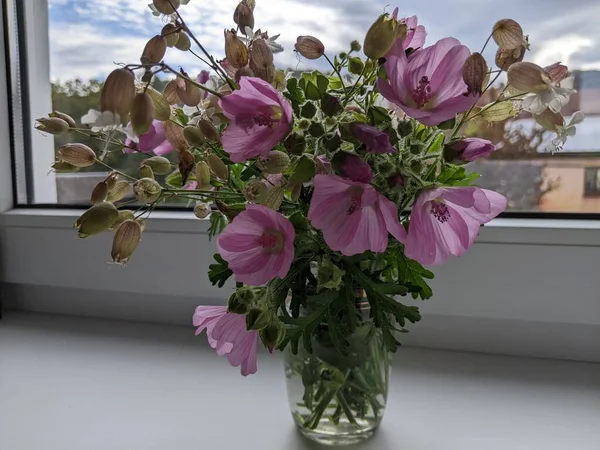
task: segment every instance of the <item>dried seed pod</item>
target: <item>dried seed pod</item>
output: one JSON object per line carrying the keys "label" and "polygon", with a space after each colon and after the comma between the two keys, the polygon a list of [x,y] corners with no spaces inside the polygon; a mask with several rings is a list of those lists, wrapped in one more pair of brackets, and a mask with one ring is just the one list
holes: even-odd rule
{"label": "dried seed pod", "polygon": [[375,21],[369,29],[365,37],[363,48],[364,54],[369,58],[376,60],[384,57],[391,49],[398,38],[402,39],[406,36],[407,30],[406,24],[400,23],[388,14],[384,13]]}
{"label": "dried seed pod", "polygon": [[183,127],[170,121],[163,122],[165,136],[166,138],[176,150],[181,151],[187,149],[188,145],[183,133]]}
{"label": "dried seed pod", "polygon": [[182,177],[182,184],[186,185],[185,184],[190,174],[194,168],[195,164],[195,159],[194,154],[187,150],[184,150],[179,153],[179,160],[178,167]]}
{"label": "dried seed pod", "polygon": [[279,174],[289,167],[290,163],[290,159],[287,154],[279,151],[271,151],[266,158],[258,160],[256,164],[259,169],[264,172],[270,174]]}
{"label": "dried seed pod", "polygon": [[235,81],[239,83],[240,79],[245,76],[252,77],[254,76],[254,74],[250,68],[251,67],[247,66],[241,68],[237,70],[234,76]]}
{"label": "dried seed pod", "polygon": [[127,220],[132,220],[136,219],[134,213],[130,210],[119,210],[118,218],[117,219],[109,229],[109,231],[113,231],[117,229],[121,224]]}
{"label": "dried seed pod", "polygon": [[234,31],[227,30],[224,32],[225,44],[225,53],[228,63],[237,69],[241,68],[247,65],[249,56],[247,46],[237,36]]}
{"label": "dried seed pod", "polygon": [[203,135],[207,140],[215,142],[219,142],[220,136],[219,131],[211,121],[206,119],[201,119],[198,123],[198,127],[201,131]]}
{"label": "dried seed pod", "polygon": [[83,144],[77,143],[71,143],[61,146],[57,152],[57,156],[60,160],[79,168],[92,166],[96,160],[96,154],[91,148]]}
{"label": "dried seed pod", "polygon": [[150,97],[153,103],[154,109],[154,115],[157,120],[164,121],[168,121],[171,116],[171,108],[169,104],[163,95],[151,87],[147,88],[146,92]]}
{"label": "dried seed pod", "polygon": [[525,53],[527,49],[527,45],[523,45],[514,49],[507,49],[498,48],[496,53],[495,60],[496,66],[502,70],[507,71],[513,63],[521,62],[524,58]]}
{"label": "dried seed pod", "polygon": [[[200,88],[192,83],[190,79],[185,79],[183,84],[176,84],[176,90],[177,94],[182,103],[188,106],[197,106],[202,99],[202,92]],[[182,70],[182,74],[188,78],[190,77]]]}
{"label": "dried seed pod", "polygon": [[154,173],[152,169],[148,166],[144,164],[143,163],[140,167],[140,174],[141,178],[149,178],[154,179]]}
{"label": "dried seed pod", "polygon": [[205,139],[203,134],[201,130],[196,126],[187,125],[183,130],[183,134],[187,142],[193,147],[201,147],[205,143]]}
{"label": "dried seed pod", "polygon": [[283,201],[285,191],[285,187],[274,187],[266,192],[261,198],[260,196],[259,203],[272,209],[278,211]]}
{"label": "dried seed pod", "polygon": [[275,77],[276,70],[273,63],[273,53],[264,39],[258,39],[253,42],[250,48],[250,59],[249,64],[252,71],[256,76],[270,83],[272,83]]}
{"label": "dried seed pod", "polygon": [[179,39],[179,31],[177,26],[172,23],[167,23],[161,31],[161,35],[165,38],[166,43],[168,47],[174,47],[177,43]]}
{"label": "dried seed pod", "polygon": [[304,57],[308,59],[313,60],[317,59],[323,56],[325,52],[325,48],[323,43],[317,38],[312,36],[307,35],[305,36],[298,36],[295,46],[295,50]]}
{"label": "dried seed pod", "polygon": [[211,186],[210,181],[211,183],[211,178],[210,167],[205,161],[201,161],[196,164],[195,171],[195,175],[197,183],[197,188],[200,190],[209,190]]}
{"label": "dried seed pod", "polygon": [[508,81],[511,86],[516,89],[523,92],[540,92],[547,89],[551,83],[551,79],[548,73],[542,68],[534,63],[526,62],[519,62],[512,65],[507,72]]}
{"label": "dried seed pod", "polygon": [[109,190],[108,183],[103,181],[96,185],[91,194],[90,203],[94,205],[104,202],[107,198]]}
{"label": "dried seed pod", "polygon": [[116,182],[115,186],[111,189],[110,189],[106,199],[106,201],[113,203],[121,200],[126,197],[130,190],[130,186],[129,182],[122,180]]}
{"label": "dried seed pod", "polygon": [[475,52],[468,57],[463,67],[462,76],[468,90],[467,95],[473,94],[474,96],[481,95],[483,87],[482,86],[487,75],[488,68],[485,58],[479,53]]}
{"label": "dried seed pod", "polygon": [[61,111],[54,111],[49,114],[49,117],[55,117],[64,120],[68,124],[70,128],[74,128],[78,126],[77,125],[74,119],[69,115],[65,113],[59,112]]}
{"label": "dried seed pod", "polygon": [[153,179],[149,178],[143,178],[133,183],[133,192],[136,197],[140,202],[145,204],[149,204],[153,203],[160,198],[162,189],[159,183]]}
{"label": "dried seed pod", "polygon": [[195,206],[194,209],[194,214],[197,218],[202,219],[204,219],[209,216],[211,212],[211,208],[209,204],[202,202],[198,201]]}
{"label": "dried seed pod", "polygon": [[37,130],[55,135],[59,135],[69,131],[69,124],[64,120],[60,118],[56,117],[45,117],[37,119],[35,127]]}
{"label": "dried seed pod", "polygon": [[147,92],[137,93],[134,99],[131,111],[131,124],[134,132],[139,136],[140,136],[148,132],[154,120],[155,110],[153,100]]}
{"label": "dried seed pod", "polygon": [[101,112],[109,111],[119,115],[120,119],[123,123],[127,122],[136,92],[135,91],[135,78],[131,70],[120,68],[111,72],[104,83],[101,93]]}
{"label": "dried seed pod", "polygon": [[180,100],[179,98],[178,91],[185,89],[185,81],[180,78],[176,78],[166,84],[162,94],[167,103],[171,105],[177,104]]}
{"label": "dried seed pod", "polygon": [[256,202],[265,195],[267,191],[267,187],[265,183],[261,180],[252,180],[247,182],[244,188],[244,195],[246,199],[251,202]]}
{"label": "dried seed pod", "polygon": [[74,166],[66,162],[62,161],[56,161],[51,165],[51,169],[58,173],[73,173],[79,171],[79,167]]}
{"label": "dried seed pod", "polygon": [[191,41],[188,35],[183,31],[179,32],[179,37],[177,43],[175,44],[175,48],[182,51],[187,52],[191,47]]}
{"label": "dried seed pod", "polygon": [[119,213],[116,207],[112,203],[104,202],[93,206],[82,214],[76,221],[74,224],[74,228],[78,228],[79,237],[83,238],[104,232],[109,229],[118,218]]}
{"label": "dried seed pod", "polygon": [[501,48],[506,50],[515,49],[523,45],[525,41],[522,28],[517,22],[511,19],[502,19],[497,21],[493,28],[492,36],[497,45]]}
{"label": "dried seed pod", "polygon": [[246,27],[254,30],[254,24],[255,22],[253,12],[253,7],[247,0],[242,0],[237,6],[234,12],[233,19],[238,26],[241,32],[246,36]]}
{"label": "dried seed pod", "polygon": [[166,38],[160,35],[156,35],[148,41],[142,53],[140,60],[142,64],[157,64],[161,62],[165,55],[167,47],[167,43]]}
{"label": "dried seed pod", "polygon": [[141,225],[137,221],[130,219],[123,221],[116,230],[113,240],[111,255],[113,262],[120,264],[125,264],[129,259],[137,247],[141,239],[142,229]]}
{"label": "dried seed pod", "polygon": [[227,167],[223,162],[216,154],[210,154],[206,156],[206,160],[211,170],[219,179],[224,180],[229,180],[229,171]]}
{"label": "dried seed pod", "polygon": [[155,174],[160,175],[165,175],[171,172],[171,162],[166,158],[162,156],[154,156],[143,161],[143,164],[151,168]]}
{"label": "dried seed pod", "polygon": [[180,0],[153,0],[153,4],[156,9],[161,13],[167,15],[173,14],[179,8],[180,4]]}

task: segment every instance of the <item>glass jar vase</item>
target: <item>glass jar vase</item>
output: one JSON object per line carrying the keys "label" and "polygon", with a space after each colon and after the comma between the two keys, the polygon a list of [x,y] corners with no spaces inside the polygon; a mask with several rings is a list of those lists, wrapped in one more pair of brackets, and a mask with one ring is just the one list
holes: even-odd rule
{"label": "glass jar vase", "polygon": [[312,352],[307,351],[300,340],[297,354],[293,354],[290,346],[285,350],[285,371],[289,404],[293,418],[301,433],[310,439],[326,445],[346,445],[353,444],[372,436],[382,420],[387,399],[390,369],[390,355],[386,349],[380,331],[376,329],[368,315],[368,306],[357,309],[359,322],[355,331],[349,338],[348,350],[345,355],[338,351],[332,342],[328,326],[324,324],[319,325],[311,336]]}

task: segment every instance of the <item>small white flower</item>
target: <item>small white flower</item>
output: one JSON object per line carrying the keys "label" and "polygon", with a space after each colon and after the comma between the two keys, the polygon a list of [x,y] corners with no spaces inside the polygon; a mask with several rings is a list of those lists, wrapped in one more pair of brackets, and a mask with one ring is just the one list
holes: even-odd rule
{"label": "small white flower", "polygon": [[80,118],[83,125],[91,125],[91,131],[95,133],[117,131],[123,133],[130,139],[135,142],[139,141],[138,137],[133,131],[131,124],[129,124],[125,127],[122,125],[119,114],[108,111],[101,112],[93,109],[90,109],[87,114]]}
{"label": "small white flower", "polygon": [[522,109],[536,115],[543,113],[546,109],[550,109],[552,112],[559,113],[564,106],[568,104],[570,95],[574,93],[576,90],[560,87],[548,86],[548,88],[538,93],[531,93],[525,96],[522,103]]}
{"label": "small white flower", "polygon": [[550,152],[554,153],[562,150],[564,145],[569,137],[572,137],[576,135],[576,125],[581,123],[584,119],[584,114],[580,111],[576,111],[571,117],[569,121],[565,126],[561,126],[557,127],[556,136],[546,147]]}
{"label": "small white flower", "polygon": [[256,33],[249,27],[247,25],[245,28],[246,36],[239,36],[240,40],[248,44],[255,40],[260,38],[264,39],[268,46],[274,54],[279,53],[284,51],[284,48],[279,44],[275,41],[281,36],[279,34],[268,38],[268,33],[262,33],[258,29]]}

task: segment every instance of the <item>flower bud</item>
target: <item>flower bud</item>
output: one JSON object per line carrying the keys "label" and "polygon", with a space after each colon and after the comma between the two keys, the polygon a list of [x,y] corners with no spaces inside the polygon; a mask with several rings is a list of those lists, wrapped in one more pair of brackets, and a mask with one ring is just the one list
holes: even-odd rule
{"label": "flower bud", "polygon": [[272,174],[278,174],[282,172],[289,167],[290,163],[290,159],[288,155],[282,152],[278,151],[271,151],[266,158],[257,160],[256,166],[265,173]]}
{"label": "flower bud", "polygon": [[141,239],[142,230],[139,222],[130,219],[123,222],[117,229],[114,236],[111,254],[114,263],[125,264],[129,259],[137,247]]}
{"label": "flower bud", "polygon": [[249,60],[250,67],[255,76],[260,78],[269,83],[274,81],[276,70],[273,63],[273,53],[264,39],[258,39],[253,42],[250,48],[250,62]]}
{"label": "flower bud", "polygon": [[56,161],[51,165],[51,169],[58,173],[73,173],[79,171],[79,168],[68,163],[63,161]]}
{"label": "flower bud", "polygon": [[140,167],[140,177],[143,178],[149,178],[154,179],[154,173],[152,169],[148,166],[144,164],[143,163]]}
{"label": "flower bud", "polygon": [[166,84],[162,94],[164,98],[169,105],[173,105],[177,104],[180,100],[178,92],[180,90],[185,90],[185,81],[180,78],[175,78]]}
{"label": "flower bud", "polygon": [[210,181],[211,183],[211,177],[210,168],[205,161],[201,161],[196,164],[195,170],[195,174],[197,183],[197,188],[200,190],[209,190],[211,186]]}
{"label": "flower bud", "polygon": [[165,37],[166,45],[169,47],[174,47],[177,43],[179,39],[179,31],[177,27],[172,23],[167,23],[161,31],[161,36]]}
{"label": "flower bud", "polygon": [[511,19],[501,19],[494,25],[492,35],[493,39],[499,47],[506,50],[515,49],[523,45],[525,41],[522,28],[517,22]]}
{"label": "flower bud", "polygon": [[181,151],[187,149],[188,145],[187,141],[184,136],[182,126],[179,125],[170,121],[165,121],[163,124],[165,136],[168,141],[177,151]]}
{"label": "flower bud", "polygon": [[167,47],[166,39],[162,36],[156,35],[148,41],[142,53],[140,60],[142,64],[157,64],[161,62],[165,55]]}
{"label": "flower bud", "polygon": [[76,143],[62,145],[57,152],[58,159],[79,168],[92,166],[96,160],[95,152],[89,147],[83,144]]}
{"label": "flower bud", "polygon": [[549,75],[551,79],[552,83],[556,84],[559,83],[569,76],[569,71],[567,66],[563,65],[559,62],[543,68]]}
{"label": "flower bud", "polygon": [[134,132],[139,136],[147,133],[154,120],[154,104],[149,94],[144,92],[136,94],[134,98],[131,110],[131,124]]}
{"label": "flower bud", "polygon": [[268,350],[271,353],[282,342],[285,336],[286,330],[285,326],[278,318],[274,317],[270,324],[263,328],[259,333],[260,338],[263,344]]}
{"label": "flower bud", "polygon": [[358,75],[360,75],[363,71],[364,67],[364,63],[363,62],[360,58],[356,57],[350,57],[348,61],[348,71],[353,74]]}
{"label": "flower bud", "polygon": [[470,55],[463,66],[462,74],[463,80],[467,86],[467,95],[478,96],[482,94],[483,86],[484,81],[487,75],[487,64],[485,58],[479,53],[475,52]]}
{"label": "flower bud", "polygon": [[153,4],[157,11],[163,14],[168,15],[173,14],[179,8],[180,4],[180,0],[153,0]]}
{"label": "flower bud", "polygon": [[74,119],[69,115],[65,113],[63,113],[59,111],[54,111],[49,114],[49,117],[53,117],[58,118],[64,120],[68,124],[70,128],[74,128],[78,126],[77,125]]}
{"label": "flower bud", "polygon": [[298,201],[300,197],[302,190],[302,184],[300,183],[296,183],[292,185],[290,193],[290,198],[294,201]]}
{"label": "flower bud", "polygon": [[245,44],[245,43],[240,40],[233,31],[228,30],[224,32],[225,40],[225,53],[227,61],[235,68],[238,69],[247,65],[249,56],[248,49]]}
{"label": "flower bud", "polygon": [[118,218],[119,213],[116,207],[112,203],[104,202],[93,206],[81,215],[74,224],[74,228],[78,228],[79,237],[83,238],[104,232],[109,229]]}
{"label": "flower bud", "polygon": [[162,191],[160,184],[155,180],[151,178],[142,178],[133,184],[133,190],[134,194],[139,201],[144,204],[149,204],[153,203],[160,198]]}
{"label": "flower bud", "polygon": [[265,195],[267,191],[267,187],[265,183],[261,180],[252,180],[247,182],[244,188],[244,195],[246,199],[250,202],[255,202],[259,201],[259,199]]}
{"label": "flower bud", "polygon": [[150,97],[153,103],[154,109],[154,115],[157,120],[164,121],[168,121],[171,116],[171,109],[170,105],[162,94],[151,87],[147,88],[146,92]]}
{"label": "flower bud", "polygon": [[508,49],[508,50],[500,48],[497,50],[495,60],[496,66],[502,70],[507,71],[513,63],[521,62],[524,58],[525,53],[527,49],[527,45],[523,45],[513,49]]}
{"label": "flower bud", "polygon": [[91,194],[90,203],[94,205],[104,202],[107,198],[109,190],[108,183],[103,181],[96,185]]}
{"label": "flower bud", "polygon": [[351,49],[353,52],[357,52],[361,50],[363,48],[357,40],[353,40],[350,45]]}
{"label": "flower bud", "polygon": [[107,177],[103,180],[107,185],[109,191],[113,189],[116,185],[119,176],[118,172],[114,171],[109,173]]}
{"label": "flower bud", "polygon": [[112,225],[109,229],[109,231],[113,231],[117,229],[124,222],[128,220],[134,220],[135,218],[133,211],[129,210],[119,210],[118,218],[117,219]]}
{"label": "flower bud", "polygon": [[257,202],[272,209],[276,211],[279,210],[284,198],[285,188],[281,186],[273,188],[269,190],[260,197]]}
{"label": "flower bud", "polygon": [[155,174],[160,175],[165,175],[171,172],[171,165],[170,161],[166,158],[162,156],[154,156],[143,161],[143,164],[151,168]]}
{"label": "flower bud", "polygon": [[516,89],[523,92],[540,92],[547,89],[551,82],[550,77],[546,71],[536,64],[528,62],[519,62],[512,65],[507,72],[508,81],[511,86]]}
{"label": "flower bud", "polygon": [[[183,84],[176,84],[176,90],[177,94],[182,103],[183,103],[187,106],[191,106],[193,107],[198,105],[202,99],[203,94],[200,88],[194,84],[189,79],[185,79]],[[189,78],[189,76],[182,70],[183,75]]]}
{"label": "flower bud", "polygon": [[185,184],[190,174],[194,168],[195,164],[195,159],[194,154],[187,150],[182,150],[184,151],[179,152],[179,161],[178,166],[180,173],[182,177],[182,183]]}
{"label": "flower bud", "polygon": [[273,82],[271,84],[274,88],[280,92],[286,91],[285,90],[287,86],[286,75],[284,71],[280,70],[276,70]]}
{"label": "flower bud", "polygon": [[213,123],[209,120],[205,119],[201,119],[198,123],[198,127],[202,132],[205,138],[210,141],[217,142],[220,140],[219,132]]}
{"label": "flower bud", "polygon": [[235,81],[239,83],[240,79],[245,76],[251,77],[255,76],[254,75],[252,71],[248,65],[237,70],[234,76]]}
{"label": "flower bud", "polygon": [[191,49],[191,41],[188,35],[183,31],[181,31],[178,35],[178,40],[176,44],[175,43],[175,48],[176,48],[181,51],[186,52]]}
{"label": "flower bud", "polygon": [[388,14],[384,13],[375,21],[368,31],[366,35],[363,47],[364,54],[369,58],[376,60],[384,57],[391,49],[397,39],[402,39],[406,38],[407,28],[406,24],[400,23]]}
{"label": "flower bud", "polygon": [[64,120],[60,118],[54,117],[44,117],[38,119],[35,127],[37,130],[55,135],[59,135],[64,133],[69,130],[69,124]]}
{"label": "flower bud", "polygon": [[246,36],[246,27],[254,30],[254,24],[255,22],[253,12],[253,7],[247,0],[242,0],[237,6],[234,12],[233,19],[238,26],[241,32]]}
{"label": "flower bud", "polygon": [[229,171],[227,167],[223,162],[220,157],[215,154],[211,154],[207,155],[206,160],[211,170],[219,179],[224,180],[229,180]]}
{"label": "flower bud", "polygon": [[183,135],[186,140],[191,146],[196,147],[201,147],[205,143],[205,139],[203,133],[198,127],[189,125],[183,128]]}
{"label": "flower bud", "polygon": [[194,209],[194,214],[197,218],[201,219],[205,219],[209,216],[211,212],[211,208],[209,204],[203,202],[197,201],[195,206]]}
{"label": "flower bud", "polygon": [[264,328],[269,325],[273,316],[268,310],[264,310],[256,308],[252,308],[247,314],[246,318],[247,330],[254,330],[258,331]]}
{"label": "flower bud", "polygon": [[534,120],[547,131],[556,132],[560,127],[564,127],[565,123],[564,118],[558,113],[553,112],[548,108],[542,113],[537,115],[533,115]]}
{"label": "flower bud", "polygon": [[315,37],[311,36],[298,36],[295,46],[295,50],[299,53],[304,57],[310,60],[314,60],[319,58],[323,56],[325,52],[325,48],[323,43]]}
{"label": "flower bud", "polygon": [[101,112],[109,111],[119,115],[120,119],[124,124],[127,120],[135,95],[135,78],[131,70],[120,68],[111,72],[104,83],[101,93]]}
{"label": "flower bud", "polygon": [[116,182],[115,186],[111,189],[110,189],[106,199],[106,201],[113,203],[121,200],[126,197],[130,190],[130,186],[129,182],[122,180]]}
{"label": "flower bud", "polygon": [[245,287],[238,288],[230,298],[228,302],[228,310],[230,313],[241,314],[246,314],[252,309],[254,309],[256,296],[253,288],[248,286],[243,286]]}
{"label": "flower bud", "polygon": [[136,222],[140,225],[142,233],[145,231],[146,227],[146,221],[143,219],[135,219]]}

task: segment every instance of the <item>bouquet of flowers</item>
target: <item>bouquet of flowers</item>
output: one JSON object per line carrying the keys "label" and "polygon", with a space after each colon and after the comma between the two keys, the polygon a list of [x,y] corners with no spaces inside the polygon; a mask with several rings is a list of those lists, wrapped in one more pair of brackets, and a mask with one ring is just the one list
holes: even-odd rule
{"label": "bouquet of flowers", "polygon": [[[209,235],[216,236],[218,252],[207,276],[221,288],[232,276],[236,287],[225,306],[198,306],[192,318],[198,334],[205,331],[210,345],[246,376],[257,372],[257,347],[260,343],[270,351],[289,349],[286,368],[290,379],[296,377],[302,392],[292,403],[296,424],[310,431],[327,424],[374,428],[381,416],[387,391],[387,355],[398,348],[397,334],[421,319],[418,308],[401,303],[397,296],[429,299],[433,294],[426,281],[434,276],[425,266],[444,264],[451,256],[462,256],[475,240],[481,226],[496,217],[507,205],[504,196],[476,186],[478,176],[463,165],[497,150],[493,143],[463,134],[467,123],[501,121],[527,110],[540,125],[558,135],[549,145],[556,151],[574,131],[574,123],[566,124],[560,112],[572,91],[559,85],[569,73],[560,63],[544,68],[523,60],[530,45],[519,23],[507,18],[496,22],[483,48],[494,41],[498,47],[493,69],[478,51],[474,53],[451,36],[427,46],[425,29],[414,17],[400,18],[397,10],[379,15],[361,42],[351,42],[347,51],[328,56],[324,44],[314,36],[299,36],[294,47],[300,59],[322,60],[328,71],[286,71],[275,68],[273,55],[283,50],[276,37],[255,27],[254,0],[242,0],[233,13],[234,28],[224,31],[224,52],[218,59],[209,53],[184,20],[185,0],[154,0],[149,7],[164,19],[162,30],[142,50],[140,63],[122,65],[108,76],[102,88],[100,111],[90,111],[80,128],[70,116],[58,111],[38,120],[38,129],[53,133],[78,132],[103,140],[105,149],[98,153],[83,144],[67,144],[58,149],[55,171],[73,171],[99,163],[108,169],[107,177],[93,189],[90,208],[74,224],[82,238],[108,231],[114,232],[112,256],[115,263],[126,264],[138,245],[147,219],[159,204],[175,199],[189,200],[196,216],[210,221]],[[208,66],[197,77],[167,65],[170,51],[185,51]],[[144,155],[138,174],[125,173],[107,165],[106,157],[113,152]],[[501,94],[484,105],[481,99],[502,73],[508,77]],[[171,77],[160,93],[154,86],[162,74]]]}

